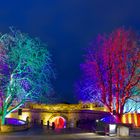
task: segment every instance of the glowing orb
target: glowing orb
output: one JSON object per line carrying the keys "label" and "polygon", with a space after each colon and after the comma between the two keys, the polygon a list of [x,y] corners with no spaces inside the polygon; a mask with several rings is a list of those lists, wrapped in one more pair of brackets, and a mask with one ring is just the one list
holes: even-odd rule
{"label": "glowing orb", "polygon": [[55,124],[55,128],[65,128],[66,126],[66,121],[63,117],[59,116],[54,118],[53,118],[52,122],[56,123]]}

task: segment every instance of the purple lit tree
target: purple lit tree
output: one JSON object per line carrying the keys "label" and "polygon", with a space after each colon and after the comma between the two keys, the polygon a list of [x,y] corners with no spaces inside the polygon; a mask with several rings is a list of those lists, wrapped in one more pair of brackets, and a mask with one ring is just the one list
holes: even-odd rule
{"label": "purple lit tree", "polygon": [[0,63],[1,61],[0,68],[0,76],[1,80],[0,91],[1,96],[0,97],[2,120],[2,124],[6,123],[5,122],[5,117],[10,113],[16,110],[26,102],[27,100],[33,102],[39,101],[43,97],[45,98],[50,95],[53,90],[50,82],[52,77],[54,77],[54,75],[53,71],[51,67],[51,63],[52,63],[50,55],[47,49],[45,44],[43,44],[37,39],[30,38],[27,34],[24,34],[19,31],[15,30],[11,27],[11,31],[9,34],[5,34],[0,36]]}
{"label": "purple lit tree", "polygon": [[[85,62],[81,66],[83,73],[83,80],[78,84],[77,89],[81,95],[85,97],[84,99],[89,100],[87,97],[90,97],[90,102],[91,101],[98,102],[103,105],[112,113],[114,112],[118,122],[121,122],[122,115],[125,113],[124,109],[126,105],[130,103],[130,100],[137,102],[140,97],[139,86],[140,88],[140,55],[139,36],[131,30],[124,30],[123,28],[119,28],[113,32],[109,36],[103,35],[99,35],[95,41],[91,45],[88,49],[86,55]],[[129,112],[131,110],[132,106],[130,107]]]}

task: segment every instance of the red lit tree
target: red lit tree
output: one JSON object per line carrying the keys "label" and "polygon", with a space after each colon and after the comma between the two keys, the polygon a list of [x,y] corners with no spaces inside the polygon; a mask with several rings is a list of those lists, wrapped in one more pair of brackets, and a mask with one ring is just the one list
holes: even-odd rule
{"label": "red lit tree", "polygon": [[124,112],[125,114],[124,108],[130,99],[134,101],[138,98],[140,98],[139,94],[140,74],[140,53],[139,38],[137,34],[130,30],[124,30],[123,28],[119,28],[113,32],[108,36],[103,35],[99,35],[97,38],[91,45],[88,49],[85,62],[81,66],[84,73],[84,80],[83,80],[81,89],[79,90],[86,98],[86,95],[91,97],[105,106],[111,113],[115,112],[115,113],[119,123],[123,114]]}

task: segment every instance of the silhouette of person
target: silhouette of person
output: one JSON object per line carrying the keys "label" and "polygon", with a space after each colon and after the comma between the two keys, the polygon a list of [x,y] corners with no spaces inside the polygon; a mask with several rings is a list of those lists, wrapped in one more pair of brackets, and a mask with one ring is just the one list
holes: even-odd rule
{"label": "silhouette of person", "polygon": [[51,128],[50,127],[50,123],[51,122],[47,121],[47,129]]}
{"label": "silhouette of person", "polygon": [[55,124],[56,123],[52,122],[52,130],[56,129],[55,128]]}
{"label": "silhouette of person", "polygon": [[29,124],[29,117],[27,115],[26,119],[26,123]]}
{"label": "silhouette of person", "polygon": [[41,125],[43,125],[43,120],[41,120]]}

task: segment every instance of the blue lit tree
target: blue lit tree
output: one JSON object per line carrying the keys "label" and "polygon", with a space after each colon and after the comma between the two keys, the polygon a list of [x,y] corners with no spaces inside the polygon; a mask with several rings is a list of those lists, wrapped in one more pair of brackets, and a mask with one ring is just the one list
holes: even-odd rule
{"label": "blue lit tree", "polygon": [[2,124],[6,123],[5,122],[5,117],[10,113],[16,110],[26,102],[27,100],[33,102],[40,101],[40,100],[43,96],[44,98],[50,95],[53,89],[52,90],[51,82],[50,84],[51,79],[54,75],[53,71],[51,67],[51,63],[52,63],[50,55],[45,44],[43,44],[37,39],[30,38],[27,34],[21,33],[20,31],[14,30],[11,27],[11,32],[0,36],[0,62],[1,60],[0,70],[1,86],[0,84],[1,104]]}

